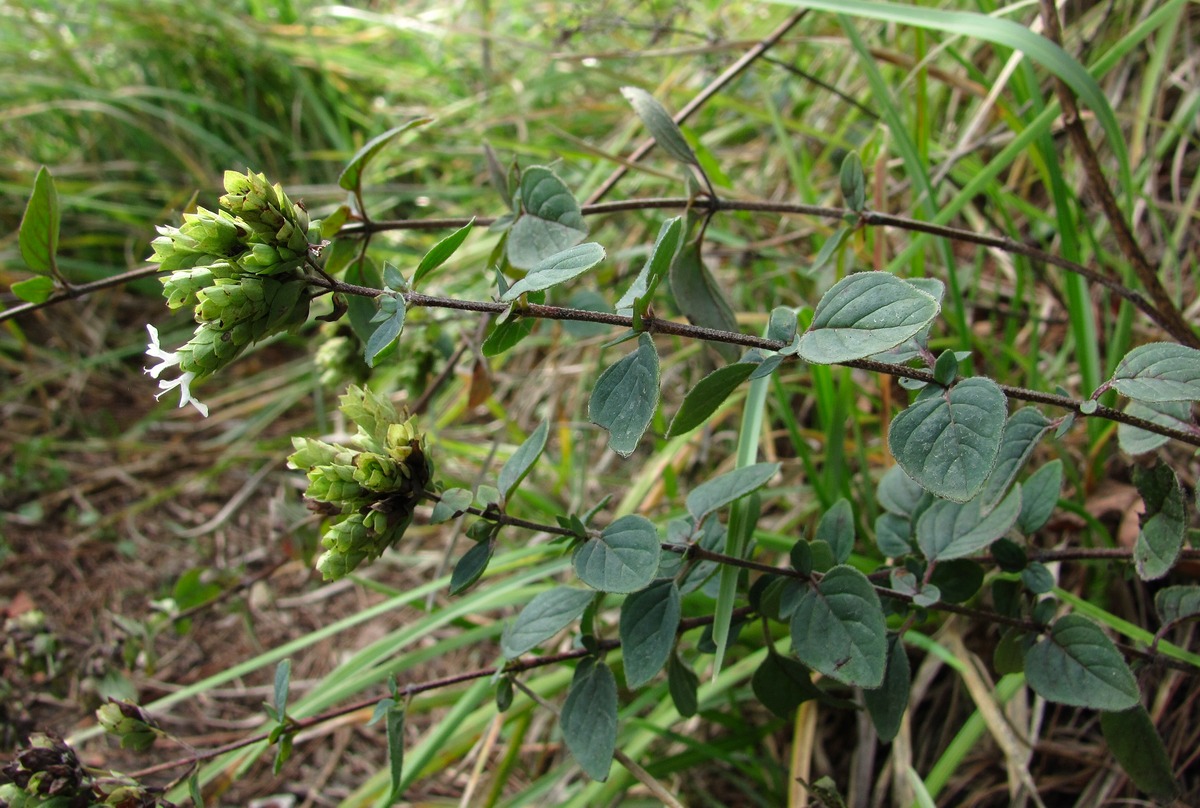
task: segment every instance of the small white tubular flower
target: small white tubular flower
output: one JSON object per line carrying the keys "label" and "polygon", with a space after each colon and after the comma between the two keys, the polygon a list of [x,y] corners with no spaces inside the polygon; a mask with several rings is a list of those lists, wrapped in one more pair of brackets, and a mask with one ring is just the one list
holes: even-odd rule
{"label": "small white tubular flower", "polygon": [[[163,371],[181,364],[178,353],[165,351],[161,348],[157,329],[153,325],[147,324],[147,328],[150,338],[146,353],[149,358],[160,360],[154,367],[144,368],[144,372],[157,380]],[[206,418],[209,414],[208,406],[191,396],[190,385],[197,375],[193,372],[187,372],[173,380],[160,380],[158,386],[162,392],[154,396],[158,399],[167,392],[177,387],[180,388],[181,398],[179,406],[181,408],[190,403]]]}

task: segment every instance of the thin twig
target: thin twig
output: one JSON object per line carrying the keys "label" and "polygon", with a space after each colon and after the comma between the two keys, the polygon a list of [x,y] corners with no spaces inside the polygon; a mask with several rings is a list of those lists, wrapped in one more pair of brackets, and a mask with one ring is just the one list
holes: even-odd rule
{"label": "thin twig", "polygon": [[[808,12],[803,10],[792,14],[777,28],[748,51],[707,86],[694,98],[674,115],[673,119],[678,124],[683,123],[687,118],[773,46],[797,24],[801,21]],[[622,164],[588,197],[587,204],[599,202],[624,176],[628,171],[627,164]],[[656,143],[655,138],[649,138],[640,144],[629,156],[628,163],[635,163],[651,151]]]}
{"label": "thin twig", "polygon": [[[1096,417],[1156,433],[1189,445],[1200,447],[1200,430],[1187,431],[1161,425],[1106,406],[1098,406],[1090,414],[1082,411],[1085,402],[1063,396],[1005,384],[997,384],[1007,398],[1052,406],[1072,411],[1081,416]],[[773,351],[779,351],[789,346],[785,343],[751,335],[708,328],[647,316],[642,318],[642,329],[645,333],[668,335]],[[633,320],[628,316],[563,307],[527,304],[514,310],[516,315],[542,319],[599,323],[618,327],[633,328]],[[406,292],[402,294],[410,305],[487,313],[502,313],[512,308],[512,304],[490,301],[471,301]],[[836,363],[843,366],[931,383],[937,383],[931,371],[866,359]],[[325,287],[339,293],[375,297],[382,292],[378,289],[336,282]],[[313,281],[317,285],[325,285],[324,281]]]}
{"label": "thin twig", "polygon": [[[1095,149],[1082,122],[1074,93],[1062,79],[1055,75],[1054,80],[1057,95],[1063,110],[1064,125],[1083,166],[1088,188],[1096,197],[1111,227],[1121,252],[1125,255],[1142,285],[1150,295],[1157,313],[1155,320],[1177,341],[1194,348],[1200,348],[1200,337],[1187,322],[1159,279],[1159,273],[1142,250],[1122,212],[1110,186],[1106,180]],[[1053,0],[1041,0],[1041,9],[1046,36],[1061,47],[1062,37],[1058,13]]]}

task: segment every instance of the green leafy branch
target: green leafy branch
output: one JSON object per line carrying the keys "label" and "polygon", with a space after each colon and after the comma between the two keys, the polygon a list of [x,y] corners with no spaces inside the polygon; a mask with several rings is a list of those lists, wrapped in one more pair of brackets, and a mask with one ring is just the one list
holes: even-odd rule
{"label": "green leafy branch", "polygon": [[[495,301],[473,301],[408,291],[400,293],[410,306],[436,308],[492,314],[510,313],[522,318],[594,323],[633,329],[633,316],[532,303],[514,305]],[[1161,435],[1200,448],[1200,430],[1173,427],[1102,405],[1091,406],[1092,399],[1075,399],[1065,395],[1044,392],[1007,384],[996,384],[1004,395],[1012,399],[1054,406],[1085,416],[1100,418]],[[639,324],[643,333],[674,336],[773,352],[786,350],[790,344],[779,340],[700,326],[645,315]],[[834,363],[842,366],[870,371],[923,383],[938,383],[933,371],[870,359],[857,359]],[[331,279],[312,279],[312,283],[334,293],[374,298],[383,294],[382,290]]]}

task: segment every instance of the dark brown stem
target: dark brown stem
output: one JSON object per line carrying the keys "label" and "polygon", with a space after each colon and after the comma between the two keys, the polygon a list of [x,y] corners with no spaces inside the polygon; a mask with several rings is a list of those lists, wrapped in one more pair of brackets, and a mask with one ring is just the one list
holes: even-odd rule
{"label": "dark brown stem", "polygon": [[[756,336],[708,328],[645,316],[642,320],[642,328],[646,333],[676,336],[773,351],[778,351],[788,347],[784,343]],[[592,322],[627,328],[633,328],[632,317],[563,307],[528,304],[515,310],[521,316],[554,320]],[[1187,431],[1164,426],[1105,406],[1098,406],[1086,417],[1096,417],[1132,426],[1200,448],[1200,430]],[[487,313],[500,313],[509,310],[510,304],[492,301],[470,301],[407,292],[403,295],[410,305]],[[1000,388],[1009,399],[1025,401],[1063,408],[1081,415],[1084,402],[1067,397],[999,383]],[[931,371],[864,359],[838,363],[844,366],[936,384]],[[336,292],[372,297],[378,296],[382,290],[338,282],[331,284],[314,280],[316,284]]]}
{"label": "dark brown stem", "polygon": [[[1074,93],[1066,83],[1056,76],[1054,80],[1057,95],[1063,110],[1064,127],[1083,165],[1088,189],[1093,193],[1112,229],[1120,250],[1129,261],[1140,282],[1150,295],[1157,315],[1154,320],[1178,341],[1193,348],[1200,348],[1200,337],[1186,321],[1159,279],[1159,272],[1150,262],[1138,243],[1120,208],[1113,191],[1106,180],[1095,149],[1082,122]],[[1058,45],[1062,44],[1061,28],[1054,0],[1041,0],[1041,9],[1047,37]]]}
{"label": "dark brown stem", "polygon": [[[995,249],[1072,272],[1128,301],[1155,322],[1162,320],[1159,310],[1136,291],[1129,289],[1109,273],[1096,270],[1005,236],[995,236],[890,214],[867,211],[856,213],[844,208],[794,203],[728,199],[690,199],[686,197],[652,197],[584,205],[581,210],[584,215],[598,215],[641,210],[667,210],[693,207],[706,209],[710,212],[750,212],[810,216],[844,221],[852,217],[857,225],[891,227],[902,230],[921,233]],[[385,230],[426,230],[459,228],[470,222],[470,217],[414,220],[382,220],[365,225],[356,223],[348,225],[340,232],[350,236]],[[476,226],[488,226],[495,218],[475,217]]]}

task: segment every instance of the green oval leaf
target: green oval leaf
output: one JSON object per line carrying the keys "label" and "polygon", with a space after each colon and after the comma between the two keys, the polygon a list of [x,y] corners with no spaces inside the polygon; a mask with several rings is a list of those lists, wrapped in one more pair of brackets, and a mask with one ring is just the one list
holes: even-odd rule
{"label": "green oval leaf", "polygon": [[449,589],[450,595],[459,595],[475,584],[486,570],[494,551],[494,541],[481,541],[472,546],[457,562],[452,573]]}
{"label": "green oval leaf", "polygon": [[[738,329],[737,319],[725,295],[702,260],[699,241],[691,241],[684,246],[669,270],[668,280],[672,296],[680,311],[692,324],[716,330],[737,333]],[[738,350],[735,346],[720,342],[709,343],[728,361],[733,362],[738,359]]]}
{"label": "green oval leaf", "polygon": [[821,698],[824,694],[811,680],[811,669],[770,649],[767,655],[752,677],[751,684],[755,697],[774,714],[782,718],[790,718],[798,706],[806,701]]}
{"label": "green oval leaf", "polygon": [[432,117],[423,117],[414,119],[387,131],[369,141],[354,155],[340,175],[338,181],[339,187],[348,191],[357,192],[361,190],[362,175],[368,163],[389,143],[400,134],[414,127],[423,125],[432,121]]}
{"label": "green oval leaf", "polygon": [[[1197,431],[1191,419],[1192,405],[1185,401],[1145,402],[1132,400],[1124,410],[1127,415],[1144,419],[1161,426],[1184,431]],[[1143,454],[1154,450],[1168,442],[1167,436],[1152,432],[1120,422],[1117,427],[1118,442],[1122,451],[1132,455]]]}
{"label": "green oval leaf", "polygon": [[1188,401],[1200,401],[1200,350],[1172,343],[1151,343],[1134,349],[1120,361],[1110,385],[1127,397],[1147,402]]}
{"label": "green oval leaf", "polygon": [[584,583],[603,592],[630,593],[643,589],[653,581],[658,567],[661,549],[656,528],[647,518],[636,515],[627,515],[617,520],[604,529],[599,537],[592,538],[580,545],[574,552],[573,563],[577,574]]}
{"label": "green oval leaf", "polygon": [[809,587],[795,608],[790,621],[793,648],[800,661],[811,668],[843,683],[866,688],[877,688],[882,684],[887,660],[886,627],[879,598],[869,580],[858,570],[848,566],[836,566],[828,572],[817,587]]}
{"label": "green oval leaf", "polygon": [[703,424],[738,387],[754,372],[757,366],[750,362],[740,362],[717,369],[707,375],[688,392],[671,422],[666,435],[669,438],[684,434]]}
{"label": "green oval leaf", "polygon": [[1182,488],[1174,471],[1160,460],[1152,469],[1134,468],[1133,481],[1142,497],[1145,508],[1139,518],[1140,528],[1133,554],[1138,575],[1145,581],[1164,577],[1176,563],[1182,548],[1187,526],[1187,517]]}
{"label": "green oval leaf", "polygon": [[[56,276],[58,272],[56,262],[60,230],[61,214],[55,183],[48,169],[42,165],[35,178],[34,186],[19,227],[18,236],[19,249],[28,270],[43,276]],[[30,302],[38,302],[17,292],[17,283],[12,288],[17,295]]]}
{"label": "green oval leaf", "polygon": [[979,499],[961,503],[941,499],[937,500],[921,515],[916,524],[917,542],[926,558],[932,561],[965,557],[984,549],[1007,532],[1012,527],[1020,513],[1022,497],[1021,486],[1017,485],[1002,502],[986,515],[982,515]]}
{"label": "green oval leaf", "polygon": [[903,715],[908,705],[911,678],[909,661],[902,642],[899,636],[893,635],[888,637],[888,660],[883,682],[879,688],[864,690],[863,695],[865,704],[881,741],[888,743],[894,739],[898,732]]}
{"label": "green oval leaf", "polygon": [[698,486],[689,493],[686,499],[686,506],[695,523],[699,524],[710,514],[727,506],[764,486],[779,471],[780,463],[757,463],[732,470]]}
{"label": "green oval leaf", "polygon": [[385,804],[394,805],[399,801],[402,795],[401,787],[403,776],[405,710],[402,705],[396,705],[388,708],[386,715],[386,732],[388,752],[390,781],[390,789],[389,796]]}
{"label": "green oval leaf", "polygon": [[51,277],[38,275],[15,282],[11,286],[12,293],[22,300],[30,303],[37,304],[45,302],[53,292],[55,287],[54,281]]}
{"label": "green oval leaf", "polygon": [[621,92],[650,132],[659,146],[670,156],[681,163],[698,166],[699,162],[675,121],[665,108],[649,93],[637,87],[627,86],[621,88]]}
{"label": "green oval leaf", "polygon": [[1056,621],[1049,635],[1029,649],[1025,658],[1025,671],[1028,683],[1034,691],[1049,701],[1074,706],[1110,711],[1124,711],[1139,704],[1138,686],[1123,657],[1098,626],[1082,616],[1067,614]]}
{"label": "green oval leaf", "polygon": [[921,399],[907,408],[894,419],[889,431],[889,446],[894,457],[908,475],[925,489],[940,497],[960,502],[968,501],[981,490],[993,468],[999,451],[1006,421],[1006,398],[999,386],[988,378],[971,377],[940,393]]}
{"label": "green oval leaf", "polygon": [[880,505],[890,513],[906,518],[912,517],[919,502],[925,494],[925,490],[904,472],[903,468],[897,465],[890,468],[885,472],[878,485],[876,494]]}
{"label": "green oval leaf", "polygon": [[831,549],[835,563],[842,564],[847,561],[853,548],[855,533],[854,514],[850,502],[842,497],[820,519],[815,535],[816,540],[826,542]]}
{"label": "green oval leaf", "polygon": [[1022,489],[1021,512],[1015,525],[1021,533],[1028,535],[1038,530],[1046,524],[1057,505],[1062,484],[1063,470],[1063,462],[1057,459],[1042,466],[1027,479]]}
{"label": "green oval leaf", "polygon": [[906,555],[912,551],[911,541],[912,533],[911,520],[893,513],[883,513],[875,519],[875,538],[876,544],[882,554],[887,557],[894,558]]}
{"label": "green oval leaf", "polygon": [[506,658],[513,659],[538,645],[558,633],[580,617],[596,595],[594,591],[562,586],[539,594],[524,607],[514,622],[504,630],[501,640],[502,652]]}
{"label": "green oval leaf", "polygon": [[1165,625],[1200,615],[1200,586],[1194,585],[1177,585],[1163,588],[1155,596],[1155,606],[1160,618]]}
{"label": "green oval leaf", "polygon": [[604,250],[598,243],[590,242],[571,247],[546,258],[531,269],[526,276],[513,284],[501,297],[502,302],[511,302],[522,294],[547,289],[577,277],[603,261],[606,255]]}
{"label": "green oval leaf", "polygon": [[980,495],[985,512],[999,502],[1028,460],[1037,444],[1052,427],[1051,422],[1037,409],[1023,406],[1007,419],[999,452],[994,466]]}
{"label": "green oval leaf", "polygon": [[474,221],[474,216],[468,223],[458,230],[440,241],[424,256],[414,274],[410,284],[414,287],[424,278],[447,261],[461,246],[471,231]]}
{"label": "green oval leaf", "polygon": [[608,666],[592,657],[585,657],[576,668],[560,717],[560,724],[567,747],[584,772],[593,780],[602,781],[607,779],[616,742],[618,701],[615,678]]}
{"label": "green oval leaf", "polygon": [[698,709],[698,690],[699,680],[696,674],[673,653],[668,663],[668,688],[673,704],[681,716],[686,718],[695,715]]}
{"label": "green oval leaf", "polygon": [[646,301],[653,293],[661,281],[666,275],[677,252],[682,232],[682,217],[677,216],[667,220],[662,224],[651,253],[632,285],[616,304],[616,310],[644,307]]}
{"label": "green oval leaf", "polygon": [[506,248],[508,260],[516,268],[529,270],[545,260],[579,243],[588,233],[578,202],[564,182],[547,167],[533,166],[523,170],[519,187],[522,206],[521,214],[509,230]]}
{"label": "green oval leaf", "polygon": [[[396,343],[403,330],[407,308],[402,297],[384,294],[379,297],[381,309],[371,322],[380,321],[380,314],[385,317],[372,332],[364,347],[364,357],[368,367],[374,367],[378,358]],[[388,305],[389,300],[392,304]]]}
{"label": "green oval leaf", "polygon": [[681,615],[681,599],[678,587],[673,580],[659,582],[626,598],[621,608],[619,629],[626,684],[630,689],[639,687],[652,679],[666,664],[674,646]]}
{"label": "green oval leaf", "polygon": [[639,336],[637,349],[605,370],[596,382],[589,401],[588,416],[590,420],[610,432],[609,447],[624,457],[631,455],[648,427],[658,403],[659,391],[659,360],[652,338],[644,333]]}
{"label": "green oval leaf", "polygon": [[860,212],[865,208],[866,192],[865,179],[861,159],[855,151],[849,151],[842,162],[840,170],[840,185],[845,205],[849,209],[855,212]]}
{"label": "green oval leaf", "polygon": [[1101,728],[1107,744],[1123,770],[1127,773],[1137,788],[1160,801],[1168,802],[1178,795],[1178,787],[1170,761],[1161,738],[1145,708],[1140,704],[1128,710],[1118,712],[1102,711],[1100,718]]}
{"label": "green oval leaf", "polygon": [[864,358],[893,348],[921,331],[939,312],[939,304],[934,297],[887,272],[862,272],[847,277],[837,283],[821,298],[808,331],[799,338],[798,355],[805,361],[816,364],[832,364]]}
{"label": "green oval leaf", "polygon": [[505,502],[529,472],[544,450],[548,434],[548,421],[543,421],[518,448],[501,469],[498,480],[498,489]]}
{"label": "green oval leaf", "polygon": [[481,346],[481,351],[485,357],[492,357],[501,354],[515,346],[531,333],[537,323],[537,319],[525,317],[516,316],[501,322],[496,322]]}
{"label": "green oval leaf", "polygon": [[[439,499],[434,505],[429,521],[432,524],[438,524],[460,515],[472,504],[474,497],[470,490],[462,488],[450,488],[442,492]],[[308,463],[307,466],[317,465],[314,463]]]}

